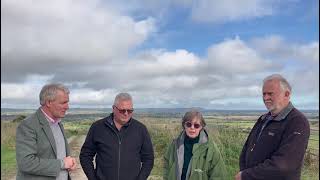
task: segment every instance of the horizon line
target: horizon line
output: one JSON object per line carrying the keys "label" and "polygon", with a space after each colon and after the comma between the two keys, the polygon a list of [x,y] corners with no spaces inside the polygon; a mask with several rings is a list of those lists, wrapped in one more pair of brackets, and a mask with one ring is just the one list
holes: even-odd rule
{"label": "horizon line", "polygon": [[[267,111],[267,109],[253,109],[255,108],[247,109],[213,109],[209,108],[195,107],[141,107],[137,108],[133,108],[137,110],[142,109],[196,109],[209,110],[213,110],[222,111],[220,110],[227,111],[234,111],[241,110],[248,111],[246,110],[261,111]],[[113,108],[105,107],[71,107],[73,108],[69,108],[69,110],[76,109],[111,109]],[[22,110],[34,110],[39,108],[40,107],[34,108],[2,108],[1,106],[1,109],[5,109]],[[319,109],[311,109],[313,108],[307,109],[301,109],[301,108],[298,110],[306,110],[319,111]]]}

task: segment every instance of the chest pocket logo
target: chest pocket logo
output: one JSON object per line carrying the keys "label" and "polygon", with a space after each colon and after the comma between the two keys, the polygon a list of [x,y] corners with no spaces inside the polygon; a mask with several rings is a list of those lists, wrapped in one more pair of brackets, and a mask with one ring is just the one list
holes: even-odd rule
{"label": "chest pocket logo", "polygon": [[296,131],[292,134],[299,135],[301,135],[301,133]]}
{"label": "chest pocket logo", "polygon": [[202,173],[204,171],[201,169],[194,169],[195,172]]}
{"label": "chest pocket logo", "polygon": [[270,136],[274,136],[276,134],[274,132],[270,132],[269,130],[268,135]]}

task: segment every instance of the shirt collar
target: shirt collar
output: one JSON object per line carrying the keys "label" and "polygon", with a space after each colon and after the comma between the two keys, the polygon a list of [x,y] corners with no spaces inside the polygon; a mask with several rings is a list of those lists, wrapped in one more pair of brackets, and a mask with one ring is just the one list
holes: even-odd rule
{"label": "shirt collar", "polygon": [[48,115],[42,108],[40,108],[42,112],[45,116],[49,123],[53,124],[57,124],[62,120],[60,118],[56,120],[55,120]]}
{"label": "shirt collar", "polygon": [[294,107],[290,101],[289,103],[277,116],[273,119],[279,121],[285,119],[286,117],[291,111]]}
{"label": "shirt collar", "polygon": [[[280,121],[286,118],[286,117],[291,111],[294,107],[290,101],[289,104],[277,115],[273,118],[273,120]],[[265,119],[268,114],[270,113],[271,116],[271,114],[269,111],[268,113],[263,115],[261,119]]]}

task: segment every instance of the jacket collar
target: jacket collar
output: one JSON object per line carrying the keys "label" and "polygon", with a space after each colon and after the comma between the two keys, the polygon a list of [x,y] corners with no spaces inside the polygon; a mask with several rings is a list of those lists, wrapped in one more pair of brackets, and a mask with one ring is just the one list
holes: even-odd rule
{"label": "jacket collar", "polygon": [[[183,164],[184,154],[184,139],[186,135],[185,130],[183,130],[180,134],[176,140],[176,147],[177,145],[176,154],[177,168],[176,170],[177,180],[180,180],[181,178]],[[196,146],[200,144],[203,144],[207,142],[208,142],[208,134],[205,129],[202,129],[199,135],[199,142],[193,145]],[[190,165],[192,162],[192,158],[190,161]],[[188,171],[190,171],[189,169]]]}
{"label": "jacket collar", "polygon": [[[39,108],[36,113],[36,115],[43,130],[46,135],[55,154],[56,156],[56,146],[53,134],[49,124],[49,121],[48,121],[43,113],[40,108]],[[58,123],[59,125],[60,127],[60,123]]]}
{"label": "jacket collar", "polygon": [[201,131],[199,137],[200,135],[199,139],[199,143],[202,144],[208,142],[208,134],[206,130],[205,129],[201,129],[203,130]]}
{"label": "jacket collar", "polygon": [[[114,120],[113,122],[114,116],[113,112],[112,114],[111,112],[110,114],[107,118],[106,116],[106,120],[105,123],[112,126],[113,127],[115,127]],[[129,126],[132,122],[132,118],[131,117],[127,123],[122,126],[125,127]]]}
{"label": "jacket collar", "polygon": [[[199,142],[197,143],[202,144],[203,144],[207,142],[208,142],[208,135],[207,131],[203,128],[200,132],[199,134],[200,138],[199,136]],[[178,138],[178,144],[179,146],[184,144],[184,140],[186,135],[186,133],[184,129],[180,134]]]}
{"label": "jacket collar", "polygon": [[[272,120],[279,121],[280,121],[286,118],[287,116],[291,111],[294,107],[290,101],[289,103],[276,117]],[[265,119],[269,112],[267,113],[262,116],[261,115],[261,119]]]}

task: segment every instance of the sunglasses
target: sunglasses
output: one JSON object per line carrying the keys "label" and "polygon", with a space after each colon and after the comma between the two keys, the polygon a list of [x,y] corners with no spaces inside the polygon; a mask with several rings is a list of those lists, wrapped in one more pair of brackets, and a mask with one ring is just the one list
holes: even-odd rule
{"label": "sunglasses", "polygon": [[121,114],[125,114],[127,112],[129,114],[133,113],[134,110],[132,109],[120,109],[116,106],[114,106]]}
{"label": "sunglasses", "polygon": [[197,123],[193,124],[190,122],[186,122],[185,125],[187,128],[191,128],[192,126],[196,129],[199,129],[201,126],[202,125]]}

